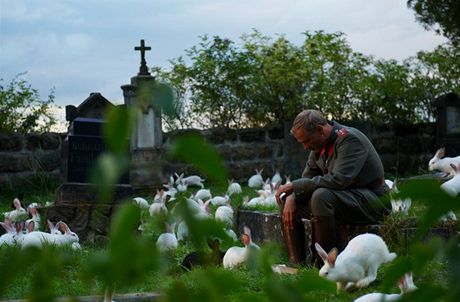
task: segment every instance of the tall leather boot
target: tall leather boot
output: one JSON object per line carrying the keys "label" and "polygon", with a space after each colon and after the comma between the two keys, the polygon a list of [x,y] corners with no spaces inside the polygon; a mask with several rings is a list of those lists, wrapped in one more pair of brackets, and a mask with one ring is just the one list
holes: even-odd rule
{"label": "tall leather boot", "polygon": [[333,216],[316,216],[312,219],[313,231],[312,245],[313,245],[312,251],[314,251],[313,255],[317,257],[312,257],[312,264],[318,267],[322,267],[322,261],[318,256],[314,247],[315,242],[319,243],[322,248],[328,253],[332,248],[336,247],[337,241],[337,233],[335,217]]}
{"label": "tall leather boot", "polygon": [[306,260],[306,244],[305,231],[303,223],[300,220],[296,221],[293,229],[286,227],[281,221],[285,243],[289,258],[291,264],[295,265],[298,264],[305,264]]}

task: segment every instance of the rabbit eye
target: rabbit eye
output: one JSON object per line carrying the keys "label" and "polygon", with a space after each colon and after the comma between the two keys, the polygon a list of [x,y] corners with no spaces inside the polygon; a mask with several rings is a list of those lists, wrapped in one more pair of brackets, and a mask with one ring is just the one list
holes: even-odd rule
{"label": "rabbit eye", "polygon": [[325,273],[326,277],[328,275],[328,271],[326,271]]}

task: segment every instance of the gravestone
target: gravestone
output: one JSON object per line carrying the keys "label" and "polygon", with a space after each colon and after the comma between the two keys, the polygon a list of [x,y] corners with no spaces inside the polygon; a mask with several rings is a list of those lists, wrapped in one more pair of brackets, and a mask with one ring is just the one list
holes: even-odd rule
{"label": "gravestone", "polygon": [[460,99],[458,95],[454,93],[448,93],[438,98],[433,102],[436,109],[437,126],[436,145],[439,147],[444,146],[446,150],[446,155],[451,157],[460,155]]}
{"label": "gravestone", "polygon": [[73,231],[79,235],[81,242],[86,241],[93,243],[105,241],[110,227],[110,219],[114,210],[123,200],[132,198],[132,190],[127,172],[114,186],[112,198],[106,203],[101,203],[95,186],[89,183],[90,173],[98,158],[107,148],[103,137],[102,130],[104,123],[104,116],[107,109],[115,106],[98,93],[91,93],[89,97],[77,107],[71,106],[66,106],[66,118],[70,123],[68,135],[63,142],[61,157],[61,183],[56,192],[54,206],[41,209],[43,216],[54,222],[61,220],[67,223]]}
{"label": "gravestone", "polygon": [[131,83],[121,86],[126,106],[135,108],[137,116],[136,123],[133,128],[131,135],[130,147],[131,157],[130,182],[136,194],[152,194],[157,187],[161,187],[166,180],[162,173],[164,164],[162,131],[161,118],[161,111],[158,106],[154,106],[155,102],[153,95],[148,93],[148,89],[156,85],[155,77],[152,76],[148,70],[145,58],[145,52],[152,48],[145,46],[144,40],[140,40],[140,46],[133,49],[139,50],[141,54],[141,61],[139,71],[137,75],[131,78]]}

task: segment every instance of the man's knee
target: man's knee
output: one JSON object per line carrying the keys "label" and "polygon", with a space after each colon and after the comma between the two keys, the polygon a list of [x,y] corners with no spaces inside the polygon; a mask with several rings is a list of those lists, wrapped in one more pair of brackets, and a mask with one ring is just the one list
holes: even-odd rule
{"label": "man's knee", "polygon": [[317,188],[313,193],[310,201],[311,209],[313,216],[334,216],[334,209],[333,204],[336,199],[335,195],[332,193],[330,189],[324,188]]}

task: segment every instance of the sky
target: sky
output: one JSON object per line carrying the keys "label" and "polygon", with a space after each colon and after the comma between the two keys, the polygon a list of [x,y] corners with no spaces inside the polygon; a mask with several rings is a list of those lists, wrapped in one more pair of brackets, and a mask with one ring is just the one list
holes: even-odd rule
{"label": "sky", "polygon": [[420,50],[430,51],[447,40],[431,31],[426,31],[415,19],[414,12],[407,7],[405,0],[201,0],[0,0],[0,77],[4,84],[10,82],[17,74],[27,72],[22,77],[38,90],[42,99],[46,99],[51,89],[54,89],[55,104],[63,107],[57,111],[59,118],[63,119],[65,105],[77,106],[88,97],[91,92],[99,92],[110,101],[116,104],[124,103],[120,86],[130,83],[130,78],[139,71],[140,55],[134,48],[142,38],[153,49],[145,53],[148,67],[159,66],[166,68],[170,66],[169,60],[185,55],[185,50],[199,43],[199,36],[206,34],[212,36],[216,35],[239,42],[242,35],[256,29],[265,35],[284,34],[288,40],[299,46],[303,40],[302,32],[322,30],[328,33],[343,32],[353,50],[377,58],[402,60],[415,55]]}

